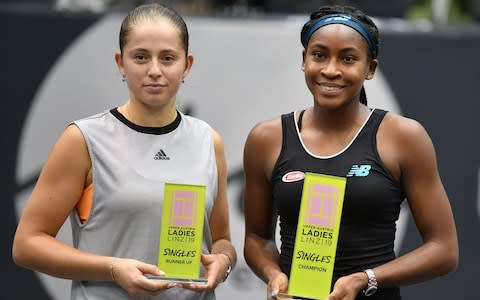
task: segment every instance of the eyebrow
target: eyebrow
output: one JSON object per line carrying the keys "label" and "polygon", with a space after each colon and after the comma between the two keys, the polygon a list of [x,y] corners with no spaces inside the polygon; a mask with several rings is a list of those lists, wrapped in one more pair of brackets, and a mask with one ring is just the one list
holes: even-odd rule
{"label": "eyebrow", "polygon": [[[319,43],[313,43],[311,46],[312,50],[319,49],[330,51],[330,47],[327,46],[323,44]],[[340,52],[359,51],[363,51],[357,47],[353,46],[349,46],[347,47],[342,48],[341,47]]]}
{"label": "eyebrow", "polygon": [[[152,52],[151,50],[144,48],[138,47],[140,48],[133,48],[129,51],[138,52],[144,52],[148,53]],[[160,53],[174,53],[178,52],[178,50],[173,48],[167,48],[169,49],[164,49],[160,50]]]}

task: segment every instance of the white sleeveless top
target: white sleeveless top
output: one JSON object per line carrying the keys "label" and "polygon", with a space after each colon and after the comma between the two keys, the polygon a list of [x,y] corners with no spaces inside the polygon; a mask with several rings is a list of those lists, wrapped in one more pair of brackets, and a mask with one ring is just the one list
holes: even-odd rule
{"label": "white sleeveless top", "polygon": [[[87,222],[82,225],[76,212],[70,215],[74,247],[94,254],[134,259],[156,265],[158,258],[164,189],[165,182],[200,185],[206,186],[206,199],[202,253],[210,253],[212,244],[209,228],[209,219],[217,192],[217,170],[212,129],[208,124],[203,121],[178,112],[176,120],[171,124],[161,128],[144,127],[132,124],[115,109],[73,122],[83,133],[91,159],[93,176],[93,196],[92,207]],[[179,288],[172,288],[155,297],[130,297],[120,286],[112,282],[95,282],[73,281],[71,299],[107,300],[142,299],[215,299],[214,292],[197,293]]]}

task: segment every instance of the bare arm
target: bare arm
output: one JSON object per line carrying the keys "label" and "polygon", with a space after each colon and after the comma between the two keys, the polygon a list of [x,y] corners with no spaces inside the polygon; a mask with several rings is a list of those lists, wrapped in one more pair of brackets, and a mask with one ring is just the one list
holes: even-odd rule
{"label": "bare arm", "polygon": [[272,200],[270,176],[281,148],[281,124],[279,119],[257,125],[250,133],[245,144],[244,155],[245,189],[244,199],[245,223],[244,257],[249,266],[258,277],[268,284],[268,293],[272,290],[279,291],[286,291],[288,284],[287,276],[281,271],[279,264],[279,253],[275,241],[275,231],[277,219]]}
{"label": "bare arm", "polygon": [[21,218],[15,235],[12,254],[14,260],[18,265],[57,277],[77,280],[100,281],[110,281],[115,280],[132,295],[155,294],[166,288],[167,284],[150,281],[143,277],[143,273],[161,275],[156,266],[133,260],[101,256],[81,251],[55,238],[57,233],[69,215],[74,209],[87,183],[86,179],[91,168],[91,163],[85,142],[82,134],[76,126],[70,125],[65,131],[54,146],[46,162]]}
{"label": "bare arm", "polygon": [[207,272],[208,284],[205,286],[192,286],[188,288],[198,291],[215,288],[223,279],[230,264],[233,269],[237,259],[236,252],[231,242],[229,218],[229,209],[227,195],[227,166],[224,151],[223,141],[220,135],[213,129],[214,142],[216,159],[218,178],[218,186],[216,199],[209,221],[213,244],[212,245],[212,255],[202,255],[202,262],[206,268]]}
{"label": "bare arm", "polygon": [[[81,252],[62,242],[55,239],[58,232],[79,199],[85,186],[86,180],[90,167],[90,160],[82,134],[76,126],[69,126],[54,146],[45,164],[35,187],[19,222],[14,241],[13,250],[13,258],[17,264],[55,276],[64,278],[81,279],[106,280],[110,278],[108,258],[101,258]],[[90,272],[93,268],[98,272]]]}
{"label": "bare arm", "polygon": [[[453,216],[449,201],[438,172],[435,150],[431,140],[424,128],[416,121],[391,114],[387,114],[379,130],[378,139],[379,152],[383,160],[392,173],[400,182],[404,191],[419,232],[422,238],[422,244],[414,250],[392,261],[373,269],[376,275],[379,287],[391,287],[419,283],[445,274],[454,270],[458,263],[458,247],[456,230]],[[367,285],[367,277],[362,273],[356,273],[339,279],[329,300],[346,299],[354,299],[355,295]],[[349,287],[354,288],[354,292],[349,296],[340,297]]]}
{"label": "bare arm", "polygon": [[212,249],[212,253],[223,253],[227,255],[231,261],[233,267],[236,262],[236,252],[231,242],[229,216],[229,208],[227,196],[227,166],[224,151],[223,141],[218,133],[214,131],[214,137],[216,158],[218,177],[218,186],[217,195],[210,219],[210,228],[212,235],[213,244]]}
{"label": "bare arm", "polygon": [[399,119],[386,124],[398,129],[399,135],[396,141],[400,173],[400,180],[403,187],[414,219],[423,242],[420,247],[389,263],[375,269],[381,286],[394,286],[417,283],[443,275],[454,270],[458,263],[458,244],[455,224],[448,197],[441,181],[438,171],[435,151],[432,141],[423,127],[415,121],[395,116]]}

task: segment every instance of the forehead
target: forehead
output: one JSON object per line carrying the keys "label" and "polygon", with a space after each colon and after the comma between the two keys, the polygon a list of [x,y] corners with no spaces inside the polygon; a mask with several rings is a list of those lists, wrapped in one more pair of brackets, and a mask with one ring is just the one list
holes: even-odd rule
{"label": "forehead", "polygon": [[126,46],[133,47],[149,44],[149,45],[162,44],[168,44],[180,46],[181,42],[180,30],[168,19],[164,17],[155,17],[153,18],[143,18],[136,20],[136,22],[131,24],[127,40]]}
{"label": "forehead", "polygon": [[354,29],[346,25],[340,24],[329,24],[318,29],[312,36],[309,42],[309,46],[316,43],[321,43],[322,45],[327,47],[335,45],[338,46],[342,45],[345,47],[356,47],[368,51],[368,45],[366,40]]}

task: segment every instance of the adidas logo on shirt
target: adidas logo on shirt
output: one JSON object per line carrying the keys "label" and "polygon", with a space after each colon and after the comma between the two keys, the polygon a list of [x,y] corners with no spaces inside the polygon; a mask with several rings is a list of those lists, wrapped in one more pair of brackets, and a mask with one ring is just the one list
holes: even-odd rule
{"label": "adidas logo on shirt", "polygon": [[155,160],[170,160],[170,159],[162,149],[161,149],[155,154],[154,159]]}

